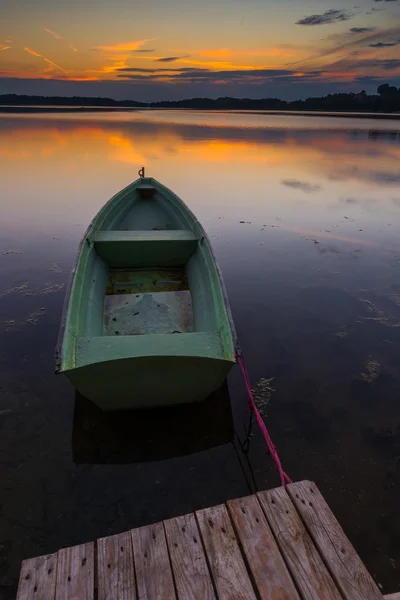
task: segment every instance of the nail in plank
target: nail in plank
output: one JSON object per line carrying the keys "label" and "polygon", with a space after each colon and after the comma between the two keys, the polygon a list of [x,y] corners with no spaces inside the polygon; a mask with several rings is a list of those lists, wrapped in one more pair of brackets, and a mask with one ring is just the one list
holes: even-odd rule
{"label": "nail in plank", "polygon": [[36,600],[54,600],[56,580],[57,560],[57,553],[48,555],[41,556],[23,561],[21,569],[17,595],[17,600],[30,600],[34,598]]}
{"label": "nail in plank", "polygon": [[98,556],[98,600],[136,600],[134,565],[131,532],[125,532],[120,534],[102,538],[97,540]]}
{"label": "nail in plank", "polygon": [[175,600],[176,596],[171,568],[165,536],[163,522],[131,530],[131,532],[139,600]]}

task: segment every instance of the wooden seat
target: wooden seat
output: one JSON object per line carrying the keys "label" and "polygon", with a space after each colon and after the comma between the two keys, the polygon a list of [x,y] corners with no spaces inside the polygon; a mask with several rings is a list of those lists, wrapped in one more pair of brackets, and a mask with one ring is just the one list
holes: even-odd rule
{"label": "wooden seat", "polygon": [[77,366],[82,366],[96,362],[103,362],[126,358],[152,356],[186,356],[223,359],[222,349],[220,337],[216,333],[202,332],[194,332],[194,333],[134,335],[80,337],[77,341],[76,352]]}
{"label": "wooden seat", "polygon": [[95,234],[93,241],[97,254],[111,267],[137,267],[160,266],[183,266],[196,250],[198,239],[192,231],[188,230],[142,230],[138,231],[112,230],[110,231],[100,231]]}

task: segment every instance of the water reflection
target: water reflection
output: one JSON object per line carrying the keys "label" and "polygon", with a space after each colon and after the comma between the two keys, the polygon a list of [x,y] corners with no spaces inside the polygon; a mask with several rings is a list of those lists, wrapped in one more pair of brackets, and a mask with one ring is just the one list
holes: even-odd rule
{"label": "water reflection", "polygon": [[[400,268],[399,122],[340,118],[138,111],[124,114],[0,116],[0,209],[2,213],[0,247],[0,478],[3,483],[0,525],[5,540],[0,549],[0,590],[5,598],[12,598],[21,559],[220,502],[279,482],[259,434],[252,438],[248,463],[231,439],[231,419],[223,416],[224,429],[212,413],[202,420],[191,415],[184,424],[194,444],[157,454],[152,435],[130,448],[137,456],[126,464],[75,465],[79,462],[111,462],[101,452],[105,429],[97,428],[93,446],[85,442],[93,432],[92,415],[77,427],[74,393],[66,381],[53,375],[53,353],[65,287],[80,236],[101,205],[135,177],[140,165],[179,194],[191,207],[209,233],[222,270],[253,385],[273,377],[271,397],[264,411],[287,471],[295,479],[315,479],[374,576],[388,592],[399,589],[399,434]],[[235,369],[229,381],[235,431],[243,440],[246,397],[239,373]],[[179,432],[174,428],[173,440],[179,447]],[[86,436],[77,446],[77,431]]]}
{"label": "water reflection", "polygon": [[[125,464],[164,460],[169,458],[201,452],[234,441],[234,432],[228,387],[226,381],[222,388],[202,402],[167,408],[163,407],[149,410],[125,411],[106,413],[76,392],[72,438],[73,459],[75,464]],[[193,423],[196,423],[196,429],[204,433],[200,436],[193,436]]]}

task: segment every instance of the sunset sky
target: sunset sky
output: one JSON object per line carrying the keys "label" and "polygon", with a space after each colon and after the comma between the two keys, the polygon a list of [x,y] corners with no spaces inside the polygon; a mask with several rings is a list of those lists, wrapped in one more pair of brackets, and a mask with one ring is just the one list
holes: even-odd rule
{"label": "sunset sky", "polygon": [[366,91],[374,94],[377,86],[385,82],[400,86],[400,0],[359,0],[347,5],[336,0],[151,0],[138,2],[129,0],[0,0],[0,93],[101,96],[148,101],[204,96],[271,97],[294,99],[340,91]]}

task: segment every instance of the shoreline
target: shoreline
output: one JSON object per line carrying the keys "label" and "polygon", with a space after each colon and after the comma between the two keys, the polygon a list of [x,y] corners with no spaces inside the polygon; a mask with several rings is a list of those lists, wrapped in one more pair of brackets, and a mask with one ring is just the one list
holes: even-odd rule
{"label": "shoreline", "polygon": [[0,105],[0,114],[24,114],[69,113],[81,113],[116,112],[157,111],[166,111],[224,113],[238,114],[304,116],[311,117],[331,117],[371,119],[400,120],[400,113],[380,113],[364,112],[303,110],[305,111],[293,110],[278,110],[274,109],[268,110],[238,109],[228,110],[230,109],[182,108],[156,107],[124,107],[102,106],[40,106]]}

